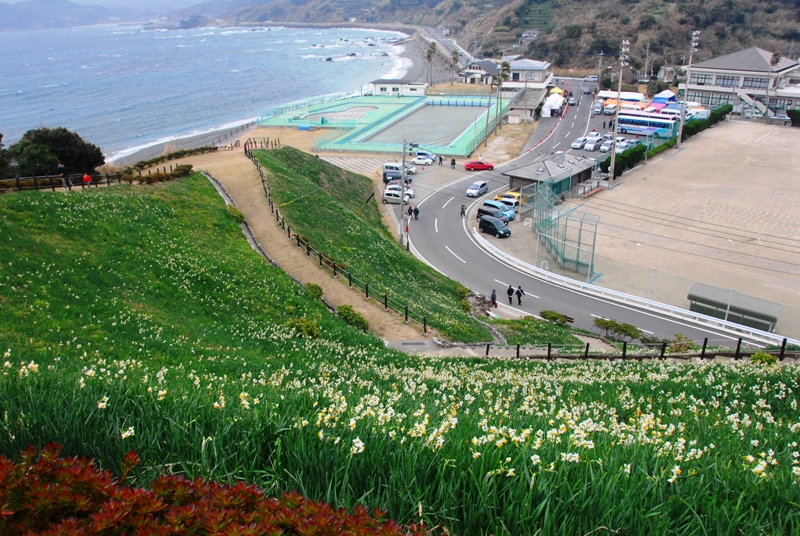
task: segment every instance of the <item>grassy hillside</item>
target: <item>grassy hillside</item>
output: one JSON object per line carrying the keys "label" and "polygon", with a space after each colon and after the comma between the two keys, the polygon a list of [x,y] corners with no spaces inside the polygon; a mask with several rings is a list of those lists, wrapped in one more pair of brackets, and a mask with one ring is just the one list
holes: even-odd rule
{"label": "grassy hillside", "polygon": [[[267,264],[250,249],[213,187],[199,175],[175,182],[134,188],[124,186],[70,193],[30,192],[0,196],[0,384],[0,454],[13,457],[27,445],[64,444],[64,454],[88,455],[114,471],[126,452],[135,450],[143,461],[130,480],[142,483],[163,472],[256,483],[273,496],[290,489],[337,506],[365,505],[388,509],[388,516],[405,524],[422,518],[446,534],[586,534],[602,526],[631,534],[796,534],[800,528],[800,454],[798,449],[800,374],[797,368],[718,364],[680,365],[663,362],[602,362],[540,363],[499,360],[418,358],[387,350],[380,341],[343,325],[281,272]],[[323,330],[320,339],[303,339],[284,324],[296,316],[314,320]]]}
{"label": "grassy hillside", "polygon": [[377,202],[374,197],[368,201],[374,190],[372,182],[365,177],[344,170],[306,153],[287,147],[279,150],[256,150],[257,158],[268,172],[268,184],[270,193],[294,231],[308,238],[313,246],[323,251],[360,278],[368,280],[375,294],[387,293],[402,303],[407,303],[410,310],[427,317],[428,323],[449,339],[467,342],[492,341],[491,334],[461,308],[458,293],[459,285],[409,254],[389,234],[382,223]]}

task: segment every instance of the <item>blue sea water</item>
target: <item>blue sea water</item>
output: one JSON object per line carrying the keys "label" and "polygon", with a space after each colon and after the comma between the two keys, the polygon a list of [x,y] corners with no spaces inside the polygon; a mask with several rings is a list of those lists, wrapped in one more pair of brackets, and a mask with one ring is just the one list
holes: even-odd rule
{"label": "blue sea water", "polygon": [[120,157],[155,143],[239,124],[271,111],[275,106],[318,95],[355,91],[376,78],[402,76],[405,62],[399,56],[403,48],[392,43],[404,36],[397,32],[355,29],[241,28],[206,28],[186,30],[148,30],[134,26],[97,26],[0,34],[0,132],[7,147],[31,128],[62,126],[79,133],[83,138],[101,147],[107,157]]}

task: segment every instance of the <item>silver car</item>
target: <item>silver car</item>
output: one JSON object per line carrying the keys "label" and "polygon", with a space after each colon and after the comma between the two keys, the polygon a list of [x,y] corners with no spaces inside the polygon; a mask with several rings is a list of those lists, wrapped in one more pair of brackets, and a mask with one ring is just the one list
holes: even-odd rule
{"label": "silver car", "polygon": [[580,137],[573,141],[572,145],[571,143],[571,148],[576,149],[582,149],[586,143],[588,138],[584,137]]}
{"label": "silver car", "polygon": [[586,142],[583,148],[584,150],[592,152],[598,150],[601,146],[604,140],[600,138],[589,138]]}
{"label": "silver car", "polygon": [[613,140],[605,140],[600,147],[600,152],[610,152],[613,144]]}

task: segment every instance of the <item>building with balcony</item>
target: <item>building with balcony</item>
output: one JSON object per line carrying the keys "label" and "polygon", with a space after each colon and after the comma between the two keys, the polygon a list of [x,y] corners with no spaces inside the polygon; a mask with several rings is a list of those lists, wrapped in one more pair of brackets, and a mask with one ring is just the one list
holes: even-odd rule
{"label": "building with balcony", "polygon": [[774,66],[770,65],[774,53],[754,47],[691,65],[691,79],[679,85],[680,90],[686,92],[687,100],[698,102],[708,106],[727,104],[738,106],[746,105],[756,108],[770,116],[781,113],[788,109],[800,109],[800,63],[793,59],[783,58]]}
{"label": "building with balcony", "polygon": [[509,80],[503,82],[503,89],[544,89],[552,79],[553,75],[549,70],[551,66],[550,62],[527,59],[521,59],[509,62],[510,68]]}

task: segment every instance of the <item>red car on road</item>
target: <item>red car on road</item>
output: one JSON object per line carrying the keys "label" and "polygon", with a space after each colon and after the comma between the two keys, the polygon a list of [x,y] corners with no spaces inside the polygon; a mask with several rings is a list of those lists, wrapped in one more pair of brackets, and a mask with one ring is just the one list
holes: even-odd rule
{"label": "red car on road", "polygon": [[487,162],[479,161],[469,161],[464,164],[465,169],[469,171],[482,170],[493,170],[494,168],[493,164]]}

